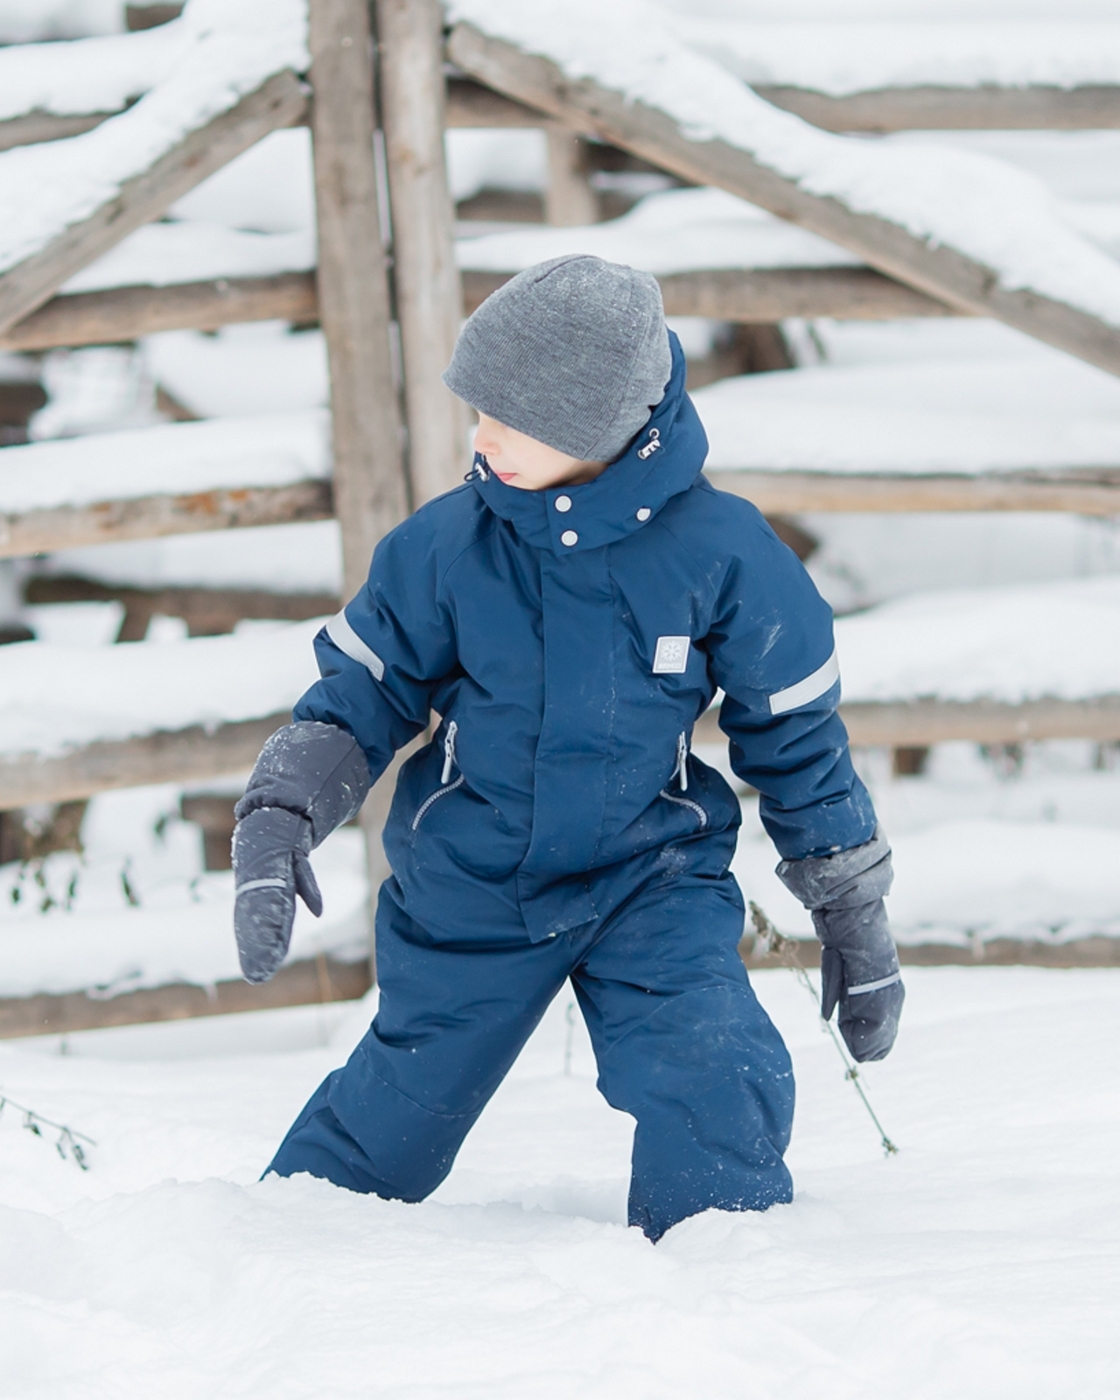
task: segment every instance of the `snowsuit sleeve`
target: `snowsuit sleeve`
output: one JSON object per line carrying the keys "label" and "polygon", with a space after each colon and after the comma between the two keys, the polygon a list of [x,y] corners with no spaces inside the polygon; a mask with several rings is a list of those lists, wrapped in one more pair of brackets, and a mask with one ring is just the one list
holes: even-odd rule
{"label": "snowsuit sleeve", "polygon": [[295,721],[312,720],[334,725],[351,734],[365,752],[374,783],[397,751],[428,726],[434,688],[458,668],[454,623],[439,596],[440,571],[427,512],[422,511],[388,534],[376,548],[367,581],[357,596],[318,633],[314,644],[321,677],[298,702],[292,714]]}
{"label": "snowsuit sleeve", "polygon": [[846,730],[838,714],[840,685],[830,610],[800,563],[752,507],[745,533],[739,519],[737,547],[723,578],[708,644],[713,676],[725,692],[719,723],[730,740],[730,762],[737,775],[760,792],[760,819],[785,860],[824,855],[863,844],[873,836],[876,820],[870,796],[852,767]]}

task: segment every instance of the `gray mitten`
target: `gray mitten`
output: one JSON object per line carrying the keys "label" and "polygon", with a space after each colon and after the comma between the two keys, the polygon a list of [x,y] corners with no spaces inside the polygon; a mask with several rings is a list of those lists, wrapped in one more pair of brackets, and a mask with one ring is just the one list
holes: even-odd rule
{"label": "gray mitten", "polygon": [[896,1037],[904,996],[896,947],[889,926],[883,902],[892,882],[890,847],[884,835],[878,829],[869,843],[828,856],[781,862],[776,870],[783,882],[810,912],[821,944],[822,1015],[827,1021],[839,1004],[839,1028],[854,1059],[860,1062],[882,1059],[890,1050]]}
{"label": "gray mitten", "polygon": [[290,941],[297,892],[317,918],[322,913],[322,900],[308,856],[335,828],[357,814],[371,786],[366,756],[351,735],[336,726],[301,721],[281,729],[266,742],[245,793],[235,810],[238,821],[233,840],[233,864],[236,892],[234,926],[242,972],[247,981],[258,984],[271,978],[284,960]]}

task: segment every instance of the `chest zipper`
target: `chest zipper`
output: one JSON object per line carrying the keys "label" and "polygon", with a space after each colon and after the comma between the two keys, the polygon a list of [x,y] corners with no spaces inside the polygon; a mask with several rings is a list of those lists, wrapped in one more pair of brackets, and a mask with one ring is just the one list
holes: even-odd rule
{"label": "chest zipper", "polygon": [[458,724],[452,719],[448,724],[443,744],[444,762],[440,780],[441,786],[424,801],[417,811],[411,824],[411,830],[415,832],[424,816],[434,803],[444,796],[460,787],[466,779],[462,772],[453,782],[449,781],[455,764],[455,753]]}
{"label": "chest zipper", "polygon": [[[687,764],[689,753],[686,731],[681,731],[677,741],[677,763],[670,780],[677,779],[681,794],[688,791],[688,775]],[[702,830],[708,825],[708,815],[699,803],[691,799],[675,795],[664,788],[660,790],[660,795],[671,802],[689,808],[696,816]]]}

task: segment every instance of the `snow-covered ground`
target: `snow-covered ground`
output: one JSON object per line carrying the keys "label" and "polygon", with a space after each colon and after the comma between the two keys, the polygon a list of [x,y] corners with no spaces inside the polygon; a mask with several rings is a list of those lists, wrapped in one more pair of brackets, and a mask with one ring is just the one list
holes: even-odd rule
{"label": "snow-covered ground", "polygon": [[892,1058],[863,1072],[868,1092],[900,1155],[887,1160],[802,989],[782,970],[754,975],[756,989],[793,1050],[800,1100],[790,1161],[798,1190],[793,1204],[759,1215],[706,1214],[680,1224],[655,1248],[624,1225],[630,1122],[598,1099],[588,1044],[562,993],[465,1146],[451,1177],[427,1204],[406,1205],[357,1196],[308,1178],[255,1182],[292,1117],[323,1074],[342,1061],[369,1019],[371,1004],[344,1015],[314,1008],[81,1036],[0,1046],[0,1087],[17,1100],[96,1139],[86,1174],[27,1132],[11,1107],[0,1119],[0,1392],[24,1400],[63,1395],[99,1400],[235,1394],[246,1397],[453,1397],[458,1400],[712,1396],[764,1400],[883,1396],[906,1400],[1105,1400],[1120,1388],[1115,1302],[1120,1281],[1116,1190],[1120,972],[911,969],[903,1032]]}

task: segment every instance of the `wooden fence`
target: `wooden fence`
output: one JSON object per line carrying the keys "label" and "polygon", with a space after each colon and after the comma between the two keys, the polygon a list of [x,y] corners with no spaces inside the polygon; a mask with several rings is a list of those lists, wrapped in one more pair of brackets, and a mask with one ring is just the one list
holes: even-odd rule
{"label": "wooden fence", "polygon": [[[439,382],[461,318],[512,273],[458,273],[453,247],[453,211],[444,164],[443,126],[541,126],[549,132],[553,219],[590,218],[588,142],[606,143],[690,183],[718,185],[857,252],[868,266],[685,271],[660,278],[667,312],[751,324],[824,316],[852,319],[989,315],[1120,374],[1120,333],[1071,305],[995,286],[988,270],[957,253],[798,187],[737,147],[694,139],[667,114],[591,82],[572,84],[549,62],[463,24],[444,36],[439,0],[375,0],[376,62],[367,0],[310,0],[312,66],[307,74],[279,72],[230,110],[192,133],[106,203],[0,277],[0,349],[23,351],[127,341],[158,331],[271,319],[321,323],[330,361],[334,480],[180,495],[171,493],[14,513],[0,520],[0,555],[27,555],[82,544],[337,517],[342,531],[345,592],[357,591],[375,541],[417,505],[459,480],[466,460],[463,410]],[[319,257],[317,271],[63,294],[61,284],[143,223],[159,217],[187,190],[270,132],[306,121],[312,132]],[[1065,471],[964,474],[719,472],[718,483],[776,513],[808,510],[909,511],[1045,510],[1104,515],[1120,512],[1120,470],[1075,469]],[[787,87],[760,90],[769,100],[829,130],[1120,127],[1120,88],[896,89],[838,98]],[[13,754],[0,761],[0,809],[84,797],[111,787],[202,778],[244,770],[281,715],[203,730],[193,729],[89,746],[55,759]],[[995,744],[1062,735],[1120,740],[1120,698],[1015,705],[923,703],[844,706],[854,743],[915,747],[955,738]],[[36,114],[0,123],[0,148],[70,137],[112,117],[90,112],[57,118]],[[378,839],[392,775],[379,784],[365,814],[373,879],[385,869]],[[373,142],[379,124],[385,141],[389,210],[382,208]],[[88,1015],[56,1009],[42,1013],[52,1029]],[[207,1008],[241,1009],[241,994],[222,993]],[[292,971],[292,987],[341,986]],[[392,264],[381,238],[391,212]],[[0,1007],[0,1027],[26,1022]],[[394,364],[394,323],[399,329],[399,366]],[[444,81],[447,58],[459,76]]]}

